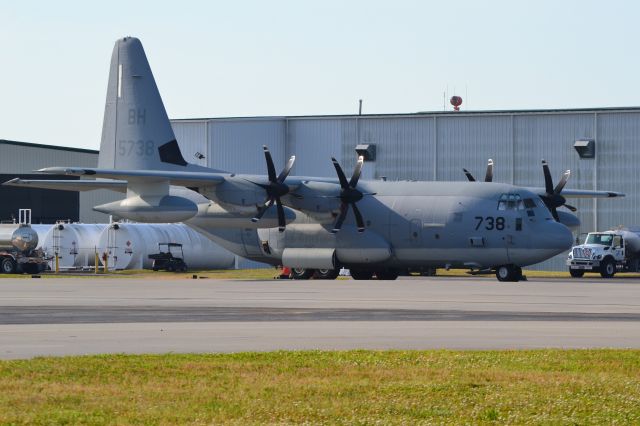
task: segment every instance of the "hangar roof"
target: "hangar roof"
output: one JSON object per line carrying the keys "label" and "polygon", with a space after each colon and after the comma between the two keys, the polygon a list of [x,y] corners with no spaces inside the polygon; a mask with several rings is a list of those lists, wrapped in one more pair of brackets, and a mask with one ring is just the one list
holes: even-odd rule
{"label": "hangar roof", "polygon": [[73,152],[85,153],[92,154],[98,154],[100,151],[87,149],[69,147],[50,145],[24,142],[0,139],[0,145],[11,145],[35,148],[50,149],[62,151]]}
{"label": "hangar roof", "polygon": [[273,116],[240,116],[218,117],[178,118],[171,118],[171,121],[197,121],[220,120],[241,120],[284,119],[319,119],[324,118],[385,117],[401,117],[442,115],[447,116],[472,115],[500,115],[523,114],[561,114],[584,113],[595,113],[600,112],[604,113],[621,112],[640,112],[640,106],[633,106],[629,107],[609,107],[587,108],[530,109],[514,110],[465,110],[455,111],[451,110],[441,111],[422,111],[406,113],[354,114],[297,115]]}

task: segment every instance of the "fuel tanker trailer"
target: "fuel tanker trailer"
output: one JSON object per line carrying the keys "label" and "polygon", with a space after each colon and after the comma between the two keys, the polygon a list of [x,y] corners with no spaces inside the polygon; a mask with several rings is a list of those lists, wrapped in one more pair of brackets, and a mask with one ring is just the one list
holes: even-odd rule
{"label": "fuel tanker trailer", "polygon": [[19,224],[0,224],[0,271],[3,273],[38,273],[44,271],[48,265],[49,258],[38,245],[40,240],[38,236],[38,232],[28,223],[23,223]]}

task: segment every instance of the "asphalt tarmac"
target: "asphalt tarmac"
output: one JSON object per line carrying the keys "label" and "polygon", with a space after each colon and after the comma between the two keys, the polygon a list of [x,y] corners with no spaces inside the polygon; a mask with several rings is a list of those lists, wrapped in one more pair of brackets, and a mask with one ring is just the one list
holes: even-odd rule
{"label": "asphalt tarmac", "polygon": [[465,277],[402,278],[396,281],[359,281],[347,280],[325,281],[154,280],[130,278],[74,278],[53,279],[0,279],[0,358],[27,358],[43,355],[71,355],[111,353],[221,352],[315,349],[482,349],[640,347],[640,279],[538,279],[517,283],[499,283],[493,278]]}

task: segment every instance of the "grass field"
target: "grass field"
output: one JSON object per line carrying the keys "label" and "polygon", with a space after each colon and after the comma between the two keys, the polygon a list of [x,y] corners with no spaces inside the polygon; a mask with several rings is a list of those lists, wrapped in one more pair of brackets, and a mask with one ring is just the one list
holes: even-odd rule
{"label": "grass field", "polygon": [[640,351],[622,350],[538,350],[489,352],[457,351],[415,351],[284,352],[207,355],[105,356],[50,358],[0,362],[0,424],[250,424],[254,423],[371,424],[640,424]]}

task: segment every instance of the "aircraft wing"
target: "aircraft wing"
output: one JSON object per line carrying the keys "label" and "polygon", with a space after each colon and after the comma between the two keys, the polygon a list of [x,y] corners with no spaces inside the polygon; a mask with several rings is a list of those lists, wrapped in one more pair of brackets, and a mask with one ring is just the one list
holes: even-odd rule
{"label": "aircraft wing", "polygon": [[[566,198],[608,198],[623,197],[626,195],[623,193],[611,191],[596,191],[592,190],[570,189],[562,189],[561,195]],[[530,187],[526,189],[541,196],[547,195],[545,188],[541,187]]]}
{"label": "aircraft wing", "polygon": [[102,179],[92,180],[45,180],[25,179],[15,178],[1,184],[4,186],[10,186],[26,188],[32,188],[58,190],[75,191],[88,191],[102,189],[106,189],[126,193],[127,182],[122,180],[106,180]]}
{"label": "aircraft wing", "polygon": [[213,186],[224,182],[225,178],[223,174],[219,173],[195,172],[171,171],[143,170],[128,170],[106,169],[80,168],[54,167],[50,167],[38,170],[38,172],[49,174],[79,176],[90,176],[110,179],[123,180],[130,182],[142,181],[145,182],[152,182],[167,181],[172,185],[188,187],[203,186]]}

